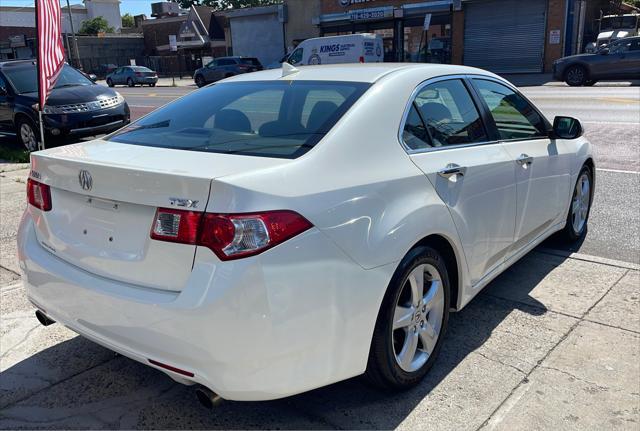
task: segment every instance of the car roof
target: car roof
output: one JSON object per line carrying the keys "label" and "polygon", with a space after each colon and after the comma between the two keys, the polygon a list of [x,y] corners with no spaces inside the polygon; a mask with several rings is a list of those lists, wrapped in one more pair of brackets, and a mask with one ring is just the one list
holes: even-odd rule
{"label": "car roof", "polygon": [[424,72],[425,79],[441,76],[463,74],[471,74],[491,76],[496,76],[491,73],[480,69],[464,66],[436,64],[410,63],[367,63],[363,64],[356,63],[352,64],[340,64],[309,66],[300,66],[297,72],[284,76],[281,68],[239,75],[226,79],[225,82],[254,81],[265,81],[282,79],[289,80],[334,81],[361,82],[374,83],[386,76],[404,70],[420,70]]}
{"label": "car roof", "polygon": [[0,62],[0,69],[14,67],[21,67],[34,66],[36,61],[35,59],[31,59],[29,60],[11,60]]}

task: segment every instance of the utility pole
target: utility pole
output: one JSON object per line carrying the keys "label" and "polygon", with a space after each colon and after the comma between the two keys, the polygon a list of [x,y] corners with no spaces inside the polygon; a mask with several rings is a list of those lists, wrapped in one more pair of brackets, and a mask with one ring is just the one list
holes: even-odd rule
{"label": "utility pole", "polygon": [[[82,65],[81,67],[78,45],[77,38],[75,33],[72,19],[72,15],[70,7],[69,0],[66,0],[69,19],[70,28],[72,33],[72,37],[74,42],[75,54],[75,64],[78,69],[82,70]],[[69,54],[73,57],[72,51],[69,46]]]}

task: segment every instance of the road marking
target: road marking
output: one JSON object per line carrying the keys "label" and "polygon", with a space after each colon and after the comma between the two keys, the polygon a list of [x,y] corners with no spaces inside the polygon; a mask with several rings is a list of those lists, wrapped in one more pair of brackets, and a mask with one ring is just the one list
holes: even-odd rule
{"label": "road marking", "polygon": [[583,124],[604,125],[622,125],[626,126],[627,125],[640,126],[640,122],[623,122],[607,121],[609,122],[601,121],[582,121]]}
{"label": "road marking", "polygon": [[640,100],[635,99],[619,98],[599,98],[596,100],[606,101],[616,103],[622,103],[627,104],[636,103],[640,104]]}
{"label": "road marking", "polygon": [[610,172],[615,173],[634,174],[640,174],[640,171],[620,170],[616,169],[596,168],[596,171]]}

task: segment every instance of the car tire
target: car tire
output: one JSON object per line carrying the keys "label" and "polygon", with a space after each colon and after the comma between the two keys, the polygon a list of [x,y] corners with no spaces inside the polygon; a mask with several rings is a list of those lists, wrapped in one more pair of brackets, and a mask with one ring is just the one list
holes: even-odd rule
{"label": "car tire", "polygon": [[135,85],[135,84],[131,78],[128,78],[127,81],[127,85],[130,87],[134,87]]}
{"label": "car tire", "polygon": [[203,76],[201,75],[196,75],[195,80],[196,85],[200,88],[206,85],[206,83]]}
{"label": "car tire", "polygon": [[110,87],[114,87],[114,84],[111,79],[107,79],[106,82],[109,88]]}
{"label": "car tire", "polygon": [[573,190],[568,212],[566,224],[563,232],[566,240],[570,242],[575,242],[582,238],[586,232],[593,196],[593,173],[590,167],[585,164],[581,170]]}
{"label": "car tire", "polygon": [[584,85],[588,80],[588,76],[586,68],[580,65],[575,65],[568,68],[565,74],[565,81],[569,86],[573,86],[575,87]]}
{"label": "car tire", "polygon": [[[369,383],[382,388],[397,390],[407,389],[419,383],[432,367],[441,348],[448,324],[449,312],[450,284],[444,258],[432,247],[416,247],[405,256],[393,275],[379,311],[371,344],[365,378]],[[425,289],[421,292],[413,287],[421,275]]]}
{"label": "car tire", "polygon": [[25,147],[29,152],[37,151],[39,149],[38,144],[39,140],[39,133],[35,124],[32,120],[24,116],[20,116],[16,123],[16,135],[19,143]]}
{"label": "car tire", "polygon": [[156,85],[156,83],[152,83],[151,85],[150,83],[150,87],[155,87]]}

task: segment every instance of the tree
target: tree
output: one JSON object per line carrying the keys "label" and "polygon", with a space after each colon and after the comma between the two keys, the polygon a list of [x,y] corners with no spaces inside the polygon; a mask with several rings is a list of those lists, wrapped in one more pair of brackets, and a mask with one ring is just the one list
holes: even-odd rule
{"label": "tree", "polygon": [[135,25],[134,17],[130,14],[126,13],[121,17],[122,21],[122,27],[125,28],[134,27]]}
{"label": "tree", "polygon": [[101,16],[88,20],[83,21],[82,25],[79,31],[79,34],[96,35],[101,32],[110,33],[114,33],[114,28],[109,26],[107,21],[104,17]]}
{"label": "tree", "polygon": [[180,4],[183,9],[187,9],[194,5],[202,5],[216,8],[218,10],[223,10],[231,8],[239,8],[271,5],[282,3],[282,0],[173,0]]}

